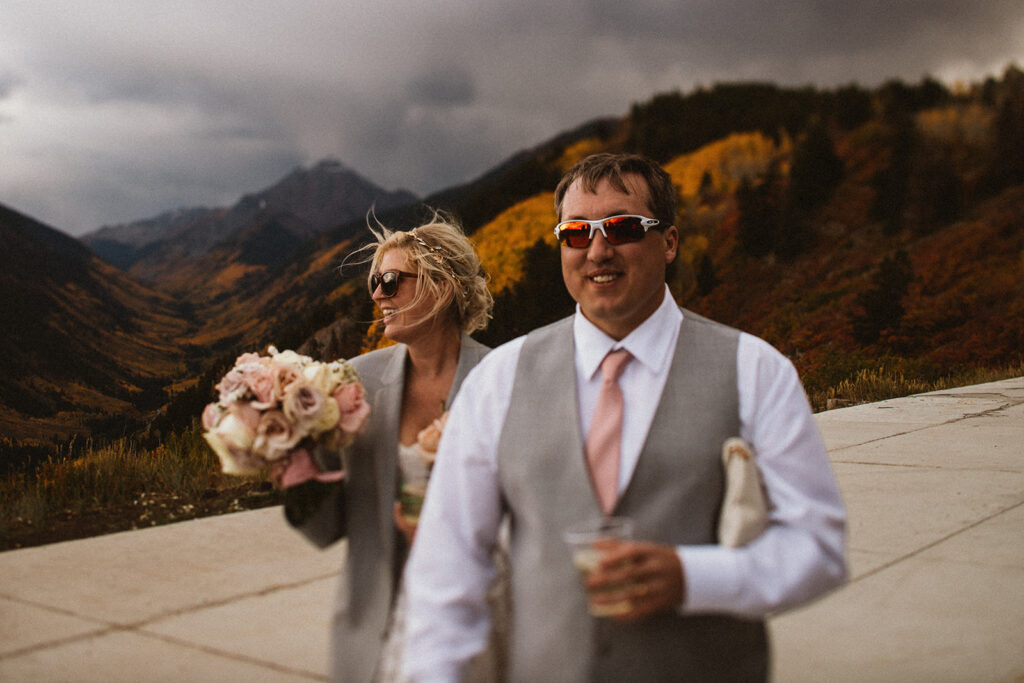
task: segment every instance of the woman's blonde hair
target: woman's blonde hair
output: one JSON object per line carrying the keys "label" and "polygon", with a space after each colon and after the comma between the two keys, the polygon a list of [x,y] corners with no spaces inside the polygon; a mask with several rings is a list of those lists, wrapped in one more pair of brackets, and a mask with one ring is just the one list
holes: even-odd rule
{"label": "woman's blonde hair", "polygon": [[491,316],[493,298],[487,287],[487,279],[474,248],[454,218],[438,210],[433,210],[433,214],[427,222],[407,231],[389,229],[374,218],[375,227],[368,220],[368,226],[376,241],[362,248],[372,251],[370,271],[367,278],[368,287],[373,291],[372,278],[378,273],[384,254],[393,249],[401,249],[418,275],[414,297],[408,308],[413,308],[425,299],[432,299],[434,304],[425,319],[435,319],[448,313],[462,331],[468,334],[486,327]]}

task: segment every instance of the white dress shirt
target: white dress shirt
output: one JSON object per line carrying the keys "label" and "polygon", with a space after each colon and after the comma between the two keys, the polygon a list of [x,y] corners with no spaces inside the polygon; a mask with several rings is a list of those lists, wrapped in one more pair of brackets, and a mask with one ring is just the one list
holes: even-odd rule
{"label": "white dress shirt", "polygon": [[[760,537],[741,549],[707,545],[677,547],[686,578],[683,613],[720,613],[756,618],[805,602],[840,584],[846,577],[844,554],[845,514],[827,455],[797,373],[788,359],[764,341],[741,332],[737,352],[740,436],[753,445],[769,501],[771,526]],[[410,604],[404,670],[414,681],[457,680],[460,664],[486,645],[489,623],[484,595],[494,573],[490,558],[501,517],[501,497],[497,475],[497,446],[507,412],[523,337],[492,350],[467,378],[451,408],[405,578]],[[619,379],[625,402],[618,491],[622,492],[632,476],[666,382],[683,316],[667,289],[660,309],[620,342],[610,338],[577,311],[574,317],[575,363],[581,434],[586,435],[601,386],[600,362],[609,350],[625,347],[634,356]]]}

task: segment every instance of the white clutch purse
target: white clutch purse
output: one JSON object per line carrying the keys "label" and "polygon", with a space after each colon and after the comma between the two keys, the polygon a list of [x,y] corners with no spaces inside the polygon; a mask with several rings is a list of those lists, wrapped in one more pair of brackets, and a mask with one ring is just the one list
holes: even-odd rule
{"label": "white clutch purse", "polygon": [[768,507],[752,447],[742,439],[733,437],[725,441],[722,450],[722,459],[725,477],[724,496],[719,518],[718,539],[720,545],[728,547],[740,547],[757,538],[768,525]]}

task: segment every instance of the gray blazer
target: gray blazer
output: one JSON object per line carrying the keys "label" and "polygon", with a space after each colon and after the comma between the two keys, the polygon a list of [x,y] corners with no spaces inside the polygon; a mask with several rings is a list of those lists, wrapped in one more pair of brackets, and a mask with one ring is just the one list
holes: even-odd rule
{"label": "gray blazer", "polygon": [[[329,485],[327,495],[311,510],[298,515],[296,502],[290,492],[286,498],[285,511],[288,521],[316,545],[325,547],[343,537],[348,537],[348,553],[334,617],[332,679],[340,681],[370,681],[379,657],[396,586],[408,552],[404,538],[394,525],[393,508],[399,485],[397,462],[399,425],[408,347],[398,344],[353,358],[350,362],[359,373],[371,411],[366,428],[344,455],[346,475],[342,483]],[[456,373],[446,403],[450,406],[463,379],[490,349],[463,334]]]}

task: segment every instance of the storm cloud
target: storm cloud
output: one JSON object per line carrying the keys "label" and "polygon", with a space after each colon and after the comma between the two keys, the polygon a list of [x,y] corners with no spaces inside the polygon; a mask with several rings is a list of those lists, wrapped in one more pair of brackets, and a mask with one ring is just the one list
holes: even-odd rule
{"label": "storm cloud", "polygon": [[896,77],[913,83],[928,75],[949,83],[999,76],[1009,63],[1024,63],[1024,8],[1018,0],[957,1],[735,0],[595,0],[564,3],[487,0],[296,2],[66,2],[17,0],[0,5],[0,202],[75,235],[182,206],[223,206],[280,178],[296,166],[332,156],[388,189],[405,188],[421,195],[474,178],[513,153],[598,116],[617,116],[658,92],[738,80],[827,87],[856,82],[869,87]]}

